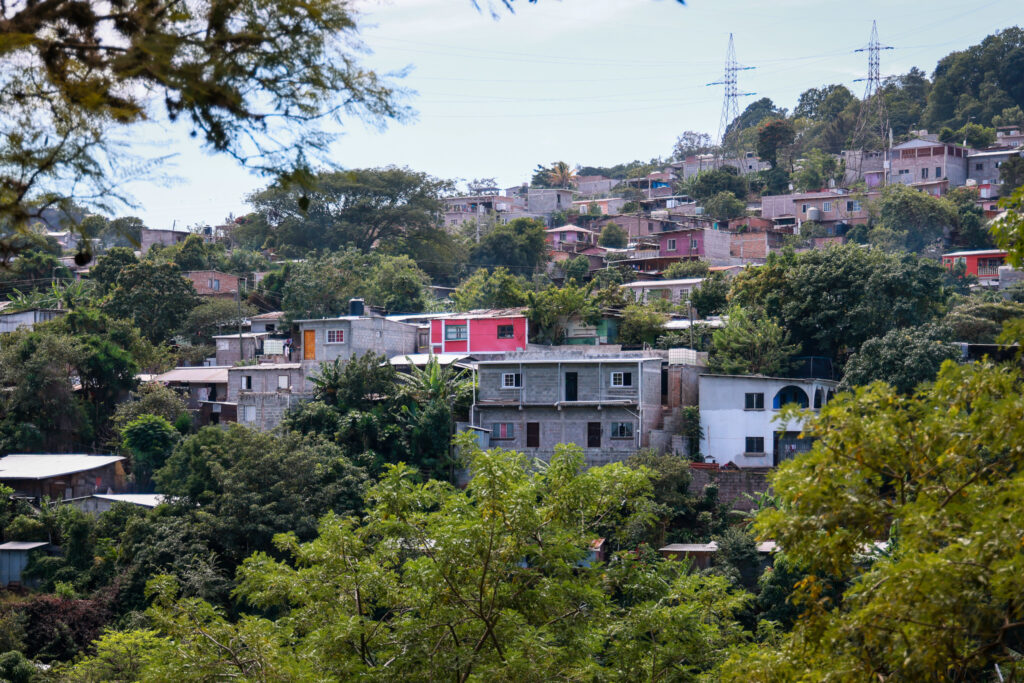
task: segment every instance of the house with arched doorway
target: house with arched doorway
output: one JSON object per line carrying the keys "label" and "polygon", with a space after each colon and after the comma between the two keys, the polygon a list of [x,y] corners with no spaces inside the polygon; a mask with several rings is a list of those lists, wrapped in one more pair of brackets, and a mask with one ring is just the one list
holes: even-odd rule
{"label": "house with arched doorway", "polygon": [[781,407],[791,404],[817,411],[828,402],[836,390],[837,382],[823,379],[765,377],[757,375],[702,375],[699,379],[699,404],[702,430],[701,453],[712,461],[722,465],[732,463],[739,467],[771,467],[810,449],[811,440],[798,438],[803,426],[803,420],[793,420],[783,423],[777,420]]}

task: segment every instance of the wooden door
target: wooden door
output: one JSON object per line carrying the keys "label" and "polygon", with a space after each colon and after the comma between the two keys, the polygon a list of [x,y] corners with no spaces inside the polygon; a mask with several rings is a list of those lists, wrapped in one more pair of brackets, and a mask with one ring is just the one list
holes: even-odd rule
{"label": "wooden door", "polygon": [[539,448],[540,446],[539,423],[535,422],[528,422],[526,425],[526,447],[531,448]]}
{"label": "wooden door", "polygon": [[315,345],[316,335],[315,330],[303,330],[303,360],[315,360]]}

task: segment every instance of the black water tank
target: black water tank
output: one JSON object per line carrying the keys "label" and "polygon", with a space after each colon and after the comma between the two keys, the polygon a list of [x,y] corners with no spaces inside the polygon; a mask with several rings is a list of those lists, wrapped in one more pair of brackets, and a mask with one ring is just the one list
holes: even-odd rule
{"label": "black water tank", "polygon": [[364,315],[364,310],[365,306],[363,298],[352,298],[349,303],[349,315],[354,316],[360,316]]}

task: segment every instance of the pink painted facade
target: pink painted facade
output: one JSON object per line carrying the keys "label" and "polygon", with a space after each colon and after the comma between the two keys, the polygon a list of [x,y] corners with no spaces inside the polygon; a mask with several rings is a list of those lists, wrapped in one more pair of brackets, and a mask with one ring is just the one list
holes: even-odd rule
{"label": "pink painted facade", "polygon": [[501,353],[527,349],[528,327],[528,320],[524,315],[485,317],[468,315],[464,317],[451,317],[431,320],[430,343],[433,353],[463,353],[474,354]]}

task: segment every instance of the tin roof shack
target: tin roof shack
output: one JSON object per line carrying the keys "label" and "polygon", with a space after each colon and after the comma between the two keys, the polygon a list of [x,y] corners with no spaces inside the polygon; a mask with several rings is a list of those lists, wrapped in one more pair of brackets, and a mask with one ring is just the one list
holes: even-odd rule
{"label": "tin roof shack", "polygon": [[280,311],[274,311],[257,315],[250,318],[250,331],[254,333],[266,332],[268,333],[283,332],[287,333],[288,329],[282,329],[282,322],[284,318],[284,313]]}
{"label": "tin roof shack", "polygon": [[36,499],[47,497],[53,500],[63,500],[123,489],[125,485],[125,473],[121,462],[125,460],[124,456],[76,454],[12,454],[0,459],[0,483],[14,489],[15,495]]}
{"label": "tin roof shack", "polygon": [[110,510],[114,504],[119,502],[137,506],[142,508],[151,509],[163,502],[165,497],[161,494],[153,493],[137,493],[135,494],[95,494],[91,496],[73,500],[69,503],[84,513],[97,515]]}
{"label": "tin roof shack", "polygon": [[707,543],[679,543],[667,545],[658,550],[665,559],[672,560],[689,559],[694,567],[700,569],[706,569],[710,566],[712,558],[719,548],[715,541]]}
{"label": "tin roof shack", "polygon": [[296,320],[299,331],[296,341],[296,352],[292,357],[304,362],[315,361],[319,364],[337,359],[347,360],[371,352],[389,357],[407,353],[411,354],[417,352],[418,332],[417,325],[374,316],[350,315],[333,318]]}
{"label": "tin roof shack", "polygon": [[251,365],[230,368],[228,383],[228,402],[236,404],[238,422],[262,431],[267,431],[277,426],[289,409],[312,397],[314,387],[308,376],[315,374],[316,368],[295,362]]}
{"label": "tin roof shack", "polygon": [[190,409],[198,411],[197,422],[199,426],[232,422],[236,422],[236,406],[232,403],[226,403],[228,391],[228,366],[199,366],[195,367],[178,367],[155,377],[151,380],[176,389],[183,394],[186,404]]}
{"label": "tin roof shack", "polygon": [[624,460],[638,449],[649,445],[651,431],[662,427],[661,390],[662,358],[651,353],[622,352],[605,354],[563,348],[540,352],[509,353],[498,359],[481,360],[478,364],[478,385],[471,414],[471,425],[490,431],[490,445],[524,452],[529,456],[549,460],[557,443],[574,443],[584,449],[586,466],[595,466]]}
{"label": "tin roof shack", "polygon": [[36,324],[47,322],[65,314],[66,310],[54,309],[30,309],[24,311],[0,313],[0,334],[13,332],[19,329],[33,329]]}
{"label": "tin roof shack", "polygon": [[[20,541],[13,541],[0,544],[0,588],[7,588],[26,584],[22,577],[22,573],[29,562],[32,554],[39,553],[45,553],[50,544],[45,541],[24,542]],[[38,580],[28,581],[28,585],[34,585]]]}
{"label": "tin roof shack", "polygon": [[674,303],[682,303],[688,300],[690,293],[702,283],[704,278],[683,278],[685,279],[641,281],[619,285],[627,294],[631,293],[636,301],[646,302],[658,298],[666,299]]}
{"label": "tin roof shack", "polygon": [[811,440],[797,438],[804,425],[799,419],[783,424],[775,420],[781,406],[791,403],[817,411],[832,397],[838,382],[827,380],[766,377],[758,375],[741,376],[704,374],[699,377],[699,400],[701,423],[704,430],[700,451],[719,464],[732,463],[739,467],[763,467],[774,466],[811,448]]}
{"label": "tin roof shack", "polygon": [[270,336],[270,332],[245,332],[241,334],[214,335],[214,339],[216,346],[216,366],[230,366],[240,361],[257,359],[263,353],[265,340]]}

